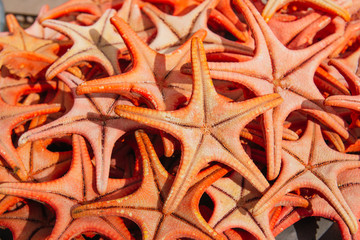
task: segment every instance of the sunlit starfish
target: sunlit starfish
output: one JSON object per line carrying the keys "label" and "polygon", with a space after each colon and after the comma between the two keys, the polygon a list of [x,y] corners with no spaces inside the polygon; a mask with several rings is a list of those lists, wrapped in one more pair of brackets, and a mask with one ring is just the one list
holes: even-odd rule
{"label": "sunlit starfish", "polygon": [[200,170],[208,163],[214,161],[221,162],[233,168],[240,173],[246,178],[261,192],[267,188],[268,183],[259,170],[241,147],[239,140],[241,129],[250,121],[265,111],[283,102],[277,93],[257,98],[242,102],[229,102],[225,99],[217,94],[210,78],[204,49],[201,40],[193,37],[192,46],[193,88],[193,92],[189,103],[186,107],[173,111],[162,111],[126,106],[117,106],[114,111],[122,117],[134,120],[149,126],[163,130],[169,133],[181,141],[182,148],[181,162],[171,190],[166,200],[163,212],[170,213],[174,211],[190,186],[192,181]]}
{"label": "sunlit starfish", "polygon": [[298,141],[283,141],[283,163],[281,172],[278,178],[274,184],[256,204],[253,211],[255,215],[260,213],[275,203],[280,197],[289,192],[301,188],[309,188],[320,192],[329,203],[338,213],[346,223],[349,229],[352,234],[356,233],[358,226],[357,220],[340,191],[337,182],[337,176],[342,172],[348,169],[360,167],[360,157],[357,155],[352,155],[338,152],[328,147],[323,139],[319,125],[309,120],[306,131]]}
{"label": "sunlit starfish", "polygon": [[10,72],[21,77],[34,77],[52,63],[58,58],[57,53],[59,49],[59,44],[51,40],[46,40],[34,37],[24,31],[19,24],[14,15],[9,14],[6,17],[8,27],[10,32],[9,35],[0,37],[0,45],[2,49],[0,53],[0,66],[6,66]]}
{"label": "sunlit starfish", "polygon": [[112,151],[115,143],[126,131],[139,125],[135,122],[126,120],[119,117],[113,112],[113,108],[118,104],[128,102],[114,94],[95,94],[80,96],[75,93],[76,89],[83,81],[69,73],[64,72],[57,75],[71,88],[74,99],[74,104],[70,111],[60,118],[47,124],[24,133],[19,140],[19,145],[22,145],[29,141],[53,137],[59,137],[74,133],[84,136],[89,142],[94,152],[97,177],[96,183],[97,189],[100,193],[104,193],[106,190]]}
{"label": "sunlit starfish", "polygon": [[[142,159],[143,173],[143,178],[141,186],[136,192],[126,197],[112,200],[100,203],[94,203],[78,207],[73,210],[73,217],[100,216],[119,216],[131,219],[140,227],[143,235],[143,239],[172,239],[185,237],[189,237],[195,239],[221,239],[221,236],[216,233],[206,222],[201,216],[198,209],[198,204],[202,194],[211,183],[229,171],[218,166],[214,166],[206,170],[198,176],[192,187],[184,198],[179,206],[173,213],[167,214],[164,213],[164,201],[169,193],[174,177],[168,174],[162,166],[149,139],[145,133],[140,130],[135,133]],[[177,230],[181,227],[181,231]]]}
{"label": "sunlit starfish", "polygon": [[324,106],[322,102],[324,98],[315,85],[313,80],[316,68],[320,65],[321,61],[329,55],[341,41],[341,35],[343,31],[343,22],[334,22],[337,27],[337,31],[321,41],[307,48],[299,50],[290,50],[286,48],[279,42],[253,5],[248,1],[235,1],[235,5],[243,14],[253,32],[255,40],[255,55],[251,60],[242,62],[225,62],[221,63],[211,62],[209,64],[212,78],[227,80],[243,84],[257,95],[269,94],[275,92],[280,94],[286,104],[282,104],[270,111],[264,113],[264,123],[268,164],[267,173],[268,179],[275,179],[279,172],[281,163],[281,144],[283,123],[288,115],[295,110],[300,109],[311,114],[341,135],[343,138],[348,139],[352,137],[345,128],[346,122],[336,115],[334,110],[328,107]]}
{"label": "sunlit starfish", "polygon": [[[0,192],[4,194],[27,198],[42,202],[48,204],[54,209],[56,216],[55,225],[48,239],[65,239],[64,236],[68,235],[72,225],[77,225],[80,232],[82,228],[86,229],[91,227],[100,233],[117,233],[114,239],[119,239],[122,235],[113,230],[114,226],[110,224],[104,225],[105,221],[102,219],[93,219],[91,226],[87,226],[81,219],[73,220],[70,213],[71,208],[79,203],[94,200],[99,200],[108,197],[112,194],[115,196],[123,196],[135,190],[139,181],[137,176],[131,179],[110,179],[108,191],[103,195],[99,195],[95,188],[95,170],[90,160],[89,154],[84,139],[78,135],[73,135],[73,159],[69,171],[62,177],[49,182],[39,183],[4,183],[0,184]],[[88,219],[83,219],[88,224]]]}
{"label": "sunlit starfish", "polygon": [[122,39],[113,28],[110,22],[110,18],[116,14],[116,10],[107,10],[99,19],[97,22],[90,26],[81,26],[74,24],[56,20],[47,20],[42,23],[45,26],[56,30],[68,36],[74,41],[74,45],[70,49],[48,68],[46,75],[47,79],[52,79],[59,73],[83,61],[93,61],[102,65],[109,75],[117,74],[121,72],[118,61],[119,50],[125,46]]}

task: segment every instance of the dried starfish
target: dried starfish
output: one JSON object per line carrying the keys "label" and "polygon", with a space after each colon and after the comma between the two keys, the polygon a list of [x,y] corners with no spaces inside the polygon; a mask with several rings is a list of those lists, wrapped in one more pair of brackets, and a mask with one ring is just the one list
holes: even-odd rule
{"label": "dried starfish", "polygon": [[265,111],[283,102],[277,93],[257,98],[242,102],[229,102],[225,99],[217,94],[210,78],[206,60],[205,53],[201,40],[197,38],[192,38],[192,65],[194,74],[193,77],[193,92],[189,103],[186,107],[173,111],[162,111],[122,105],[116,107],[115,112],[122,117],[134,120],[143,124],[166,131],[178,139],[181,143],[182,154],[179,168],[171,190],[167,198],[163,209],[164,213],[170,213],[174,211],[190,186],[192,181],[200,170],[208,163],[212,161],[217,161],[225,164],[231,167],[240,173],[254,185],[259,191],[263,191],[268,187],[268,183],[259,170],[245,152],[242,148],[239,139],[241,129],[250,121]]}
{"label": "dried starfish", "polygon": [[36,77],[40,72],[46,68],[58,58],[57,53],[59,49],[59,44],[51,40],[46,40],[34,37],[28,34],[21,28],[14,15],[10,14],[6,16],[7,23],[10,33],[9,35],[0,37],[0,45],[2,49],[0,53],[0,66],[6,66],[10,72],[21,77]]}
{"label": "dried starfish", "polygon": [[180,16],[175,16],[164,13],[152,5],[147,3],[144,5],[143,10],[154,23],[158,30],[157,34],[153,40],[149,45],[152,48],[157,51],[166,52],[170,52],[175,48],[176,48],[184,42],[197,31],[204,28],[207,32],[207,36],[204,41],[208,45],[207,48],[214,49],[225,48],[237,52],[251,54],[252,50],[251,48],[237,42],[231,41],[220,36],[209,30],[207,26],[208,14],[217,4],[220,0],[206,0],[184,15]]}
{"label": "dried starfish", "polygon": [[[182,203],[173,213],[167,214],[164,213],[164,201],[170,191],[170,184],[175,178],[168,174],[162,166],[148,137],[142,130],[135,133],[142,159],[143,173],[143,179],[140,188],[134,193],[126,197],[112,200],[100,203],[94,203],[78,207],[73,210],[73,217],[96,216],[119,216],[131,219],[140,226],[143,235],[143,239],[173,239],[181,237],[187,237],[199,239],[222,239],[205,221],[201,216],[198,209],[198,203],[202,194],[211,183],[229,171],[218,166],[214,166],[208,169],[197,178],[192,187],[182,201]],[[183,231],[178,231],[179,227]]]}
{"label": "dried starfish", "polygon": [[74,104],[70,111],[62,117],[43,126],[30,130],[23,134],[19,140],[19,145],[22,145],[29,141],[53,137],[60,137],[69,134],[75,133],[84,136],[89,142],[95,154],[95,162],[97,179],[96,182],[97,189],[99,193],[106,193],[107,181],[109,174],[111,155],[115,142],[131,128],[139,127],[139,124],[121,118],[114,114],[113,109],[117,104],[125,104],[128,102],[113,94],[95,94],[80,96],[75,93],[76,89],[83,81],[69,73],[64,72],[57,75],[70,87],[74,98]]}
{"label": "dried starfish", "polygon": [[358,226],[357,220],[340,191],[337,182],[337,176],[343,171],[360,166],[360,160],[359,156],[342,153],[336,151],[328,147],[322,137],[319,125],[309,120],[306,131],[298,141],[283,141],[283,166],[278,179],[257,203],[253,210],[255,215],[259,214],[272,205],[277,202],[280,197],[289,192],[299,188],[311,188],[321,193],[329,203],[339,214],[347,225],[351,233],[356,234]]}
{"label": "dried starfish", "polygon": [[97,22],[90,26],[81,26],[56,20],[47,20],[42,23],[45,26],[61,32],[68,36],[74,41],[74,45],[63,55],[49,67],[46,73],[47,79],[52,79],[59,73],[83,61],[93,61],[102,65],[109,75],[117,74],[121,72],[118,61],[118,55],[124,44],[121,37],[117,34],[110,23],[110,18],[116,14],[116,10],[107,10],[99,19]]}
{"label": "dried starfish", "polygon": [[254,58],[248,61],[242,62],[209,62],[212,77],[218,79],[228,80],[242,84],[259,96],[275,92],[280,94],[284,100],[284,104],[278,106],[264,114],[264,123],[268,163],[267,172],[267,178],[271,180],[276,178],[279,172],[281,164],[281,144],[283,123],[288,115],[294,110],[299,109],[311,114],[341,135],[343,138],[348,139],[352,137],[345,127],[346,123],[341,118],[336,115],[334,110],[323,105],[322,101],[324,98],[313,82],[315,71],[323,59],[327,57],[336,47],[341,41],[341,36],[343,24],[338,22],[334,22],[338,29],[335,33],[327,37],[321,41],[307,48],[299,50],[291,50],[284,47],[277,39],[251,3],[247,1],[235,1],[235,5],[244,15],[255,37],[255,41],[256,45]]}
{"label": "dried starfish", "polygon": [[[253,235],[257,239],[274,239],[273,235],[270,228],[269,214],[268,210],[259,216],[254,216],[252,213],[252,209],[256,203],[260,198],[262,194],[255,189],[238,173],[233,173],[228,177],[219,179],[208,188],[207,192],[215,203],[214,211],[209,221],[209,225],[213,227],[216,232],[223,232],[228,229],[233,228],[239,228],[247,231]],[[305,207],[308,205],[308,201],[302,198],[296,198],[296,196],[287,195],[282,202],[286,202],[294,206],[300,206]]]}
{"label": "dried starfish", "polygon": [[[131,179],[110,179],[108,191],[103,195],[99,195],[95,188],[95,172],[88,153],[84,139],[78,135],[73,135],[73,159],[69,171],[62,177],[48,182],[38,183],[4,183],[0,184],[0,192],[3,194],[12,195],[20,197],[32,199],[48,204],[55,210],[56,218],[55,225],[48,239],[67,239],[68,231],[72,231],[72,224],[77,225],[77,230],[81,232],[82,228],[87,229],[91,227],[86,225],[90,222],[86,219],[82,219],[85,223],[80,219],[74,221],[71,216],[70,212],[72,207],[82,202],[105,199],[110,196],[123,196],[135,190],[139,181],[137,176]],[[104,219],[94,219],[91,225],[98,233],[108,234],[112,233],[111,238],[116,239],[124,238],[112,224],[103,225]]]}

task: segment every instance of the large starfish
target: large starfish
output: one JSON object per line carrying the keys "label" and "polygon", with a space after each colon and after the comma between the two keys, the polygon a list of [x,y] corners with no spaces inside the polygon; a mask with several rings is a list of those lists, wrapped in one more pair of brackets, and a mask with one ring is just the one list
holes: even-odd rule
{"label": "large starfish", "polygon": [[84,81],[69,73],[63,72],[57,76],[66,83],[72,91],[74,99],[74,104],[70,111],[62,117],[43,126],[30,130],[23,134],[19,140],[19,145],[22,145],[29,141],[53,137],[58,137],[74,133],[84,136],[89,142],[94,152],[97,178],[96,182],[97,190],[103,194],[106,190],[112,151],[115,143],[126,131],[139,125],[131,121],[122,119],[113,112],[113,108],[120,103],[126,104],[127,101],[121,99],[118,95],[112,94],[95,94],[80,96],[76,94],[76,88]]}
{"label": "large starfish", "polygon": [[[118,93],[122,94],[135,93],[145,97],[155,109],[162,110],[172,110],[177,108],[179,104],[185,102],[189,99],[191,91],[191,77],[180,72],[181,65],[190,60],[190,40],[184,43],[181,47],[169,54],[162,54],[155,51],[142,41],[124,20],[116,16],[111,20],[119,32],[127,46],[133,59],[132,68],[124,74],[109,77],[85,82],[80,85],[77,89],[78,94],[102,92]],[[165,152],[165,156],[172,156],[175,147],[165,135],[161,133],[163,137]],[[204,31],[199,31],[193,35],[204,39],[206,34]]]}
{"label": "large starfish", "polygon": [[[14,15],[9,14],[6,17],[8,27],[10,32],[9,35],[0,37],[0,45],[2,49],[0,53],[0,66],[6,66],[10,72],[21,77],[34,77],[56,60],[58,58],[57,53],[59,49],[59,44],[51,40],[47,40],[34,37],[26,33],[19,24]],[[27,64],[24,64],[25,60]]]}
{"label": "large starfish", "polygon": [[82,26],[57,20],[47,20],[42,23],[45,26],[56,30],[68,36],[74,41],[74,45],[63,55],[49,67],[46,73],[46,78],[51,79],[53,78],[59,73],[83,61],[93,61],[101,64],[109,75],[117,74],[121,72],[118,61],[119,50],[124,46],[122,38],[117,34],[110,23],[110,18],[116,14],[116,10],[109,9],[101,16],[97,22],[90,26]]}
{"label": "large starfish", "polygon": [[238,62],[210,62],[211,76],[216,79],[228,80],[242,84],[255,93],[255,95],[262,95],[275,92],[280,94],[285,103],[264,114],[264,124],[265,132],[267,157],[268,161],[267,174],[268,179],[275,179],[279,172],[281,163],[281,145],[283,124],[287,116],[293,111],[299,109],[311,114],[332,129],[339,133],[343,138],[347,139],[352,138],[345,127],[345,122],[336,115],[334,110],[323,105],[322,101],[324,98],[314,83],[313,79],[316,68],[320,65],[321,61],[329,55],[341,41],[341,35],[343,28],[343,23],[334,22],[337,27],[337,31],[319,42],[307,48],[299,50],[291,50],[286,48],[279,42],[253,5],[248,1],[235,1],[235,5],[243,14],[253,32],[255,40],[255,54],[253,58],[248,61]]}
{"label": "large starfish", "polygon": [[309,4],[313,6],[322,10],[330,12],[336,15],[338,15],[345,19],[347,21],[351,20],[350,19],[350,15],[348,11],[334,1],[332,0],[279,0],[269,0],[263,10],[262,15],[267,22],[277,10],[282,7],[291,2],[300,2]]}
{"label": "large starfish", "polygon": [[[68,239],[68,230],[77,235],[85,229],[94,228],[98,233],[109,234],[116,234],[111,236],[112,239],[117,239],[126,238],[117,231],[118,229],[102,218],[89,220],[84,218],[75,220],[71,218],[71,208],[79,203],[94,200],[100,200],[108,198],[112,195],[115,197],[126,195],[136,189],[139,178],[135,177],[131,179],[110,179],[108,191],[103,195],[99,195],[95,188],[95,173],[93,165],[90,160],[89,154],[86,145],[85,141],[80,135],[73,135],[73,159],[69,171],[62,177],[48,182],[38,183],[2,183],[0,186],[0,192],[4,194],[27,198],[42,202],[48,204],[55,210],[56,218],[55,225],[48,239]],[[78,232],[73,232],[73,225],[76,225]],[[109,223],[105,225],[102,223]],[[89,222],[91,226],[88,226]]]}
{"label": "large starfish", "polygon": [[257,116],[269,109],[283,102],[277,93],[257,98],[242,102],[229,102],[225,99],[217,94],[210,78],[204,49],[201,40],[197,38],[192,39],[191,61],[193,69],[193,92],[188,105],[178,110],[172,111],[162,111],[122,105],[116,107],[115,112],[122,117],[134,120],[148,126],[166,131],[178,139],[181,143],[182,152],[180,165],[170,193],[166,200],[163,212],[170,213],[174,211],[191,185],[192,181],[198,173],[208,162],[217,161],[223,163],[233,168],[240,173],[252,183],[259,191],[263,191],[268,187],[268,183],[259,170],[242,148],[239,140],[240,132],[245,125]]}
{"label": "large starfish", "polygon": [[255,215],[259,214],[266,209],[274,204],[280,197],[289,192],[301,188],[308,188],[313,189],[321,193],[321,194],[338,213],[346,223],[349,229],[352,234],[356,233],[358,226],[357,220],[340,191],[337,182],[337,177],[342,171],[360,166],[360,157],[356,155],[352,155],[338,152],[327,146],[321,134],[320,125],[309,120],[307,128],[302,137],[297,141],[283,141],[283,164],[281,172],[277,180],[272,186],[257,203],[253,210]]}
{"label": "large starfish", "polygon": [[[119,17],[115,16],[111,20],[114,25],[119,32],[127,46],[133,59],[132,68],[128,71],[124,73],[106,78],[83,82],[77,89],[77,93],[81,94],[103,92],[126,94],[129,92],[139,94],[145,97],[154,108],[162,110],[168,109],[173,110],[186,99],[189,99],[191,91],[191,77],[181,73],[180,69],[183,64],[190,60],[190,39],[179,48],[168,54],[161,54],[150,48],[147,44],[142,41],[126,22]],[[204,38],[206,34],[203,30],[194,34],[194,37]]]}
{"label": "large starfish", "polygon": [[186,237],[198,239],[221,239],[221,236],[216,233],[206,222],[201,216],[199,212],[198,205],[202,194],[211,183],[229,171],[219,166],[213,166],[206,170],[198,176],[192,187],[188,192],[177,209],[172,213],[168,214],[164,213],[164,201],[170,191],[171,183],[175,178],[168,174],[162,166],[148,137],[143,131],[140,130],[135,132],[136,138],[142,158],[143,174],[142,184],[138,190],[129,196],[100,203],[92,203],[73,209],[73,217],[94,216],[119,216],[131,219],[139,226],[143,234],[143,239],[172,239]]}

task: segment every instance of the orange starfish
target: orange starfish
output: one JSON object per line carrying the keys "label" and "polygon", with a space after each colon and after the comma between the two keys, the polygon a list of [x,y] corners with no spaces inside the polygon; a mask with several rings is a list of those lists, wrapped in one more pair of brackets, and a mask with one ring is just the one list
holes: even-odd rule
{"label": "orange starfish", "polygon": [[10,33],[9,35],[0,37],[0,46],[2,49],[0,53],[0,66],[6,66],[12,74],[22,77],[36,77],[40,72],[46,68],[58,58],[57,53],[59,49],[59,44],[51,40],[46,40],[34,37],[28,34],[21,28],[14,15],[10,14],[6,16],[7,23]]}
{"label": "orange starfish", "polygon": [[93,203],[78,207],[73,210],[73,215],[75,218],[87,216],[119,216],[128,218],[138,224],[143,234],[143,239],[173,239],[186,237],[204,240],[207,239],[222,239],[206,222],[201,216],[198,209],[198,205],[201,195],[212,182],[221,177],[229,171],[218,166],[214,166],[200,173],[193,185],[178,207],[173,213],[168,214],[164,213],[164,201],[170,191],[170,185],[174,177],[168,174],[162,166],[148,137],[142,130],[135,132],[136,138],[142,158],[142,165],[143,179],[140,188],[134,193],[128,196],[104,202]]}
{"label": "orange starfish", "polygon": [[201,40],[197,38],[192,38],[192,65],[194,74],[193,77],[193,92],[189,103],[186,107],[173,111],[161,111],[121,105],[116,107],[115,111],[119,116],[137,121],[146,125],[166,131],[181,141],[182,147],[182,153],[180,165],[170,193],[166,200],[163,212],[170,213],[174,211],[186,193],[196,175],[208,162],[217,161],[223,163],[233,168],[240,173],[254,185],[258,190],[262,192],[268,187],[268,183],[259,170],[242,148],[239,140],[240,132],[245,125],[257,116],[269,109],[280,104],[282,100],[277,93],[241,102],[230,102],[217,94],[210,78],[204,50]]}
{"label": "orange starfish", "polygon": [[[70,211],[72,207],[80,203],[95,200],[99,201],[106,198],[123,196],[135,190],[139,181],[137,176],[131,179],[110,179],[108,191],[103,195],[99,195],[95,188],[95,172],[89,156],[85,141],[81,136],[73,135],[73,159],[69,171],[62,177],[48,182],[38,183],[4,183],[0,184],[0,192],[3,194],[32,199],[48,204],[55,210],[56,218],[55,225],[48,239],[69,239],[65,237],[73,234],[77,234],[90,228],[94,229],[98,232],[106,235],[112,233],[111,238],[115,239],[119,239],[123,237],[114,226],[108,223],[104,225],[107,221],[102,219],[80,219],[76,220],[72,219]],[[77,231],[74,232],[73,225],[76,225]]]}

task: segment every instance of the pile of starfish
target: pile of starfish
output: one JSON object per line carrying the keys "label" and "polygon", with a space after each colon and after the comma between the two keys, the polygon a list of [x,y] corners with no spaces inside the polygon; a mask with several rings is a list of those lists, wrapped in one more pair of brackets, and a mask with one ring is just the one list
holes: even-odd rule
{"label": "pile of starfish", "polygon": [[10,231],[14,239],[24,240],[63,239],[250,239],[271,240],[288,227],[305,218],[322,217],[337,223],[343,239],[360,239],[359,221],[360,215],[360,68],[360,0],[270,0],[266,3],[255,0],[71,0],[55,8],[42,7],[35,22],[24,30],[12,14],[6,16],[8,31],[0,33],[0,124],[3,129],[0,138],[0,226]]}

